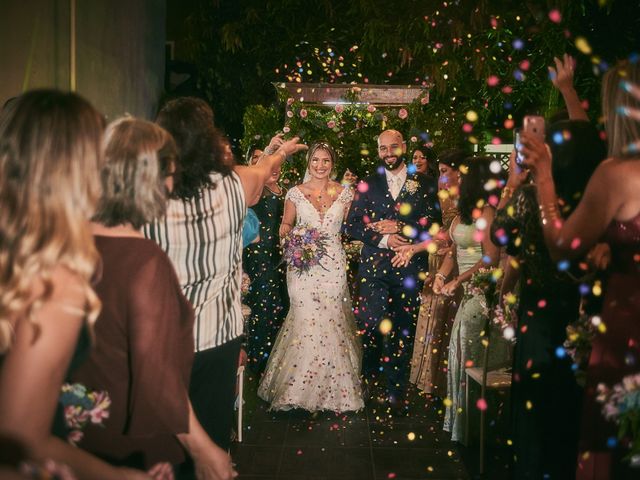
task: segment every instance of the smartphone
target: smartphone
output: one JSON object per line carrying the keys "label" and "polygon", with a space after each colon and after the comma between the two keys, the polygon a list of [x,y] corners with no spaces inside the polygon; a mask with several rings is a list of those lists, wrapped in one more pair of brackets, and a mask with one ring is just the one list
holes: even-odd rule
{"label": "smartphone", "polygon": [[514,144],[517,152],[516,159],[516,163],[521,166],[524,159],[520,150],[521,146],[520,133],[523,132],[536,136],[543,142],[545,141],[545,122],[543,117],[530,115],[524,117],[522,129],[514,129]]}
{"label": "smartphone", "polygon": [[523,122],[523,131],[536,136],[544,143],[545,137],[545,121],[543,117],[539,116],[525,116]]}
{"label": "smartphone", "polygon": [[520,150],[521,148],[520,135],[521,129],[519,128],[514,128],[514,144],[516,152],[516,164],[520,166],[522,163],[524,159]]}

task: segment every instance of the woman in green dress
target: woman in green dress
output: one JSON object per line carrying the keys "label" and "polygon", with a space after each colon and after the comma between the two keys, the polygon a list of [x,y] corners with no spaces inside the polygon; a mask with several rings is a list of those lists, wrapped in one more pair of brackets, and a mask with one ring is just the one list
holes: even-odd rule
{"label": "woman in green dress", "polygon": [[249,366],[257,372],[262,373],[265,367],[277,334],[288,310],[288,300],[285,269],[281,262],[281,252],[278,231],[284,208],[285,190],[278,185],[280,173],[279,169],[271,177],[265,187],[258,203],[252,207],[260,222],[260,230],[259,241],[246,247],[243,252],[243,267],[251,281],[245,302],[251,310],[246,327],[247,341],[247,351]]}

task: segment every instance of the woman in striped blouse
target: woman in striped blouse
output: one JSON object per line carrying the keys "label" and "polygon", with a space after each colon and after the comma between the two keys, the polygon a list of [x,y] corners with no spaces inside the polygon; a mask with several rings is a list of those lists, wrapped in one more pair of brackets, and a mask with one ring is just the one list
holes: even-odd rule
{"label": "woman in striped blouse", "polygon": [[165,218],[145,228],[145,235],[158,243],[172,260],[184,293],[193,305],[196,317],[194,329],[196,350],[190,384],[190,397],[198,419],[214,441],[225,450],[229,448],[235,396],[235,379],[243,329],[241,297],[242,227],[247,208],[258,201],[264,186],[274,169],[278,169],[286,157],[308,147],[299,144],[297,138],[284,142],[274,154],[266,156],[258,165],[249,167],[234,165],[233,157],[225,151],[223,135],[215,128],[213,113],[208,104],[200,99],[185,97],[170,101],[160,111],[157,122],[174,136],[178,149],[179,167],[175,180],[174,198],[169,202]]}

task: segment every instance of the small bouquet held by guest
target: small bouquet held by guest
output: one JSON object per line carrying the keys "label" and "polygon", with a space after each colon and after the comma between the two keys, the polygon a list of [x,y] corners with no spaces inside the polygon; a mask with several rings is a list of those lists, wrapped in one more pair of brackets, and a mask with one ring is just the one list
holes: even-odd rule
{"label": "small bouquet held by guest", "polygon": [[466,285],[465,292],[465,298],[471,298],[479,295],[482,300],[483,314],[487,316],[496,304],[496,288],[498,276],[496,269],[481,268],[473,273],[472,277]]}
{"label": "small bouquet held by guest", "polygon": [[586,384],[586,373],[592,348],[592,343],[598,331],[604,333],[606,330],[599,316],[590,316],[586,314],[581,314],[577,320],[566,327],[567,338],[563,344],[565,351],[573,361],[576,378],[578,384],[584,387]]}
{"label": "small bouquet held by guest", "polygon": [[65,425],[69,431],[67,436],[67,440],[70,444],[75,445],[83,439],[83,430],[88,423],[96,425],[103,426],[103,421],[109,417],[109,409],[111,402],[109,395],[106,391],[93,391],[88,389],[83,385],[79,383],[66,383],[62,385],[60,398],[59,400],[64,409]]}
{"label": "small bouquet held by guest", "polygon": [[505,339],[512,343],[516,342],[515,332],[517,325],[517,321],[515,313],[512,308],[507,299],[506,298],[502,305],[496,305],[493,311],[492,321],[494,326],[498,328]]}
{"label": "small bouquet held by guest", "polygon": [[618,440],[631,451],[624,459],[630,462],[631,467],[640,468],[640,372],[623,378],[621,382],[611,388],[602,383],[597,386],[597,401],[603,404],[602,413],[607,420],[615,421],[618,425]]}
{"label": "small bouquet held by guest", "polygon": [[283,260],[299,275],[307,272],[314,266],[322,266],[320,262],[327,254],[328,237],[317,229],[305,224],[300,224],[293,227],[283,238],[284,251]]}

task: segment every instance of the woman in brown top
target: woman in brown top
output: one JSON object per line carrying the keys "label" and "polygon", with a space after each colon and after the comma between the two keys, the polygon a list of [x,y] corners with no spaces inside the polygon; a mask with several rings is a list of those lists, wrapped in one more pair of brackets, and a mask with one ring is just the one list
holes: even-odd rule
{"label": "woman in brown top", "polygon": [[74,379],[93,389],[109,391],[112,402],[110,416],[105,422],[105,428],[88,426],[80,446],[115,464],[144,468],[158,461],[167,461],[176,466],[185,460],[184,449],[193,458],[199,479],[229,479],[235,476],[228,454],[209,439],[194,415],[188,397],[188,387],[193,354],[193,310],[182,294],[175,272],[166,254],[152,241],[145,239],[139,231],[142,225],[164,214],[167,191],[172,188],[176,154],[175,143],[168,133],[153,123],[131,118],[123,118],[111,124],[106,133],[106,164],[102,172],[103,193],[94,216],[93,230],[97,248],[102,258],[102,276],[95,289],[104,305],[95,327],[95,346],[88,360],[74,375]]}

